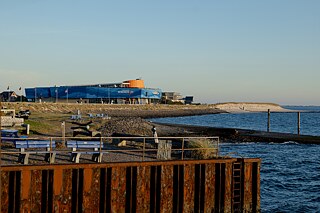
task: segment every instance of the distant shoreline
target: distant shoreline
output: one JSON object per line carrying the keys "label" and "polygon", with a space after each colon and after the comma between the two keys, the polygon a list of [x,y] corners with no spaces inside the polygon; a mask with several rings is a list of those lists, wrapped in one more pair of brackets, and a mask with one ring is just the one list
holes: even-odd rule
{"label": "distant shoreline", "polygon": [[231,102],[227,103],[215,104],[215,107],[218,109],[223,110],[230,113],[237,113],[256,112],[266,112],[269,110],[272,112],[292,112],[295,110],[286,109],[277,104],[271,103],[263,103],[245,102]]}
{"label": "distant shoreline", "polygon": [[21,102],[3,102],[2,106],[12,109],[13,108],[17,111],[29,109],[31,112],[44,113],[56,113],[74,114],[79,110],[82,114],[93,113],[104,113],[116,117],[130,117],[153,118],[170,117],[191,116],[221,113],[232,113],[255,112],[267,112],[269,108],[271,112],[293,112],[294,110],[286,109],[277,104],[269,103],[239,102],[233,102],[214,104],[192,105],[164,105],[160,104],[152,105],[131,105],[109,104],[91,104],[59,103],[43,103]]}

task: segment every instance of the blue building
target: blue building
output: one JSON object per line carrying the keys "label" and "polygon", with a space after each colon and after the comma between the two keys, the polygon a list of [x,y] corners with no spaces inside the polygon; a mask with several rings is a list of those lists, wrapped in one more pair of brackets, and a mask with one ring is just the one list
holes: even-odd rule
{"label": "blue building", "polygon": [[160,101],[162,92],[158,89],[145,88],[143,80],[138,79],[136,80],[130,80],[119,83],[100,84],[88,85],[66,86],[41,87],[29,88],[25,88],[26,98],[31,102],[54,102],[77,103],[97,103],[130,104],[140,104],[157,103]]}

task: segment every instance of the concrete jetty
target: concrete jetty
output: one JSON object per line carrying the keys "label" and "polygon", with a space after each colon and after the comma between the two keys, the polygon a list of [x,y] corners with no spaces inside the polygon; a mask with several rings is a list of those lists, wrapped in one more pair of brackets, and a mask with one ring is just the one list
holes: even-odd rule
{"label": "concrete jetty", "polygon": [[160,126],[164,126],[171,127],[180,128],[180,130],[190,135],[198,135],[215,136],[219,136],[222,142],[225,141],[230,142],[234,141],[239,142],[268,142],[281,143],[290,141],[299,143],[304,144],[320,144],[320,136],[301,135],[288,133],[270,132],[264,131],[252,130],[233,128],[222,128],[202,126],[198,126],[175,124],[165,124],[161,123]]}

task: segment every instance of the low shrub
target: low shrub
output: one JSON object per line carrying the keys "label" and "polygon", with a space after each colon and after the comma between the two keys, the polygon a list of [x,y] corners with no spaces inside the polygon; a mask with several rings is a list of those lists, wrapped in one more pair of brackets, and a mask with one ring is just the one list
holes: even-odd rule
{"label": "low shrub", "polygon": [[208,139],[196,139],[189,141],[187,146],[189,149],[193,149],[195,150],[190,150],[190,157],[196,159],[209,159],[216,158],[218,154],[218,151],[216,145],[212,140]]}

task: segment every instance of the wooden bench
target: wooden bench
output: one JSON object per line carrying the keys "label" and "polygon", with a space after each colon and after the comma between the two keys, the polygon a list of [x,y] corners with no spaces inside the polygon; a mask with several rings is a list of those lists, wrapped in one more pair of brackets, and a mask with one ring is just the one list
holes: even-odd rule
{"label": "wooden bench", "polygon": [[[103,154],[104,153],[99,151],[100,147],[100,141],[67,141],[67,148],[72,148],[71,157],[70,159],[72,162],[79,163],[81,153],[88,154],[92,154],[92,160],[96,162],[101,162],[102,160]],[[83,151],[79,151],[79,149],[83,149],[81,150]],[[88,150],[83,150],[84,149],[90,149]]]}
{"label": "wooden bench", "polygon": [[[53,147],[54,148],[56,147],[55,142],[56,141],[44,140],[16,140],[15,143],[15,148],[21,149],[20,150],[18,161],[24,164],[28,164],[28,162],[30,154],[43,153],[45,153],[45,161],[52,163],[54,163],[56,154],[56,152],[51,152]],[[27,151],[25,150],[30,148],[35,149],[45,149],[45,151]]]}

